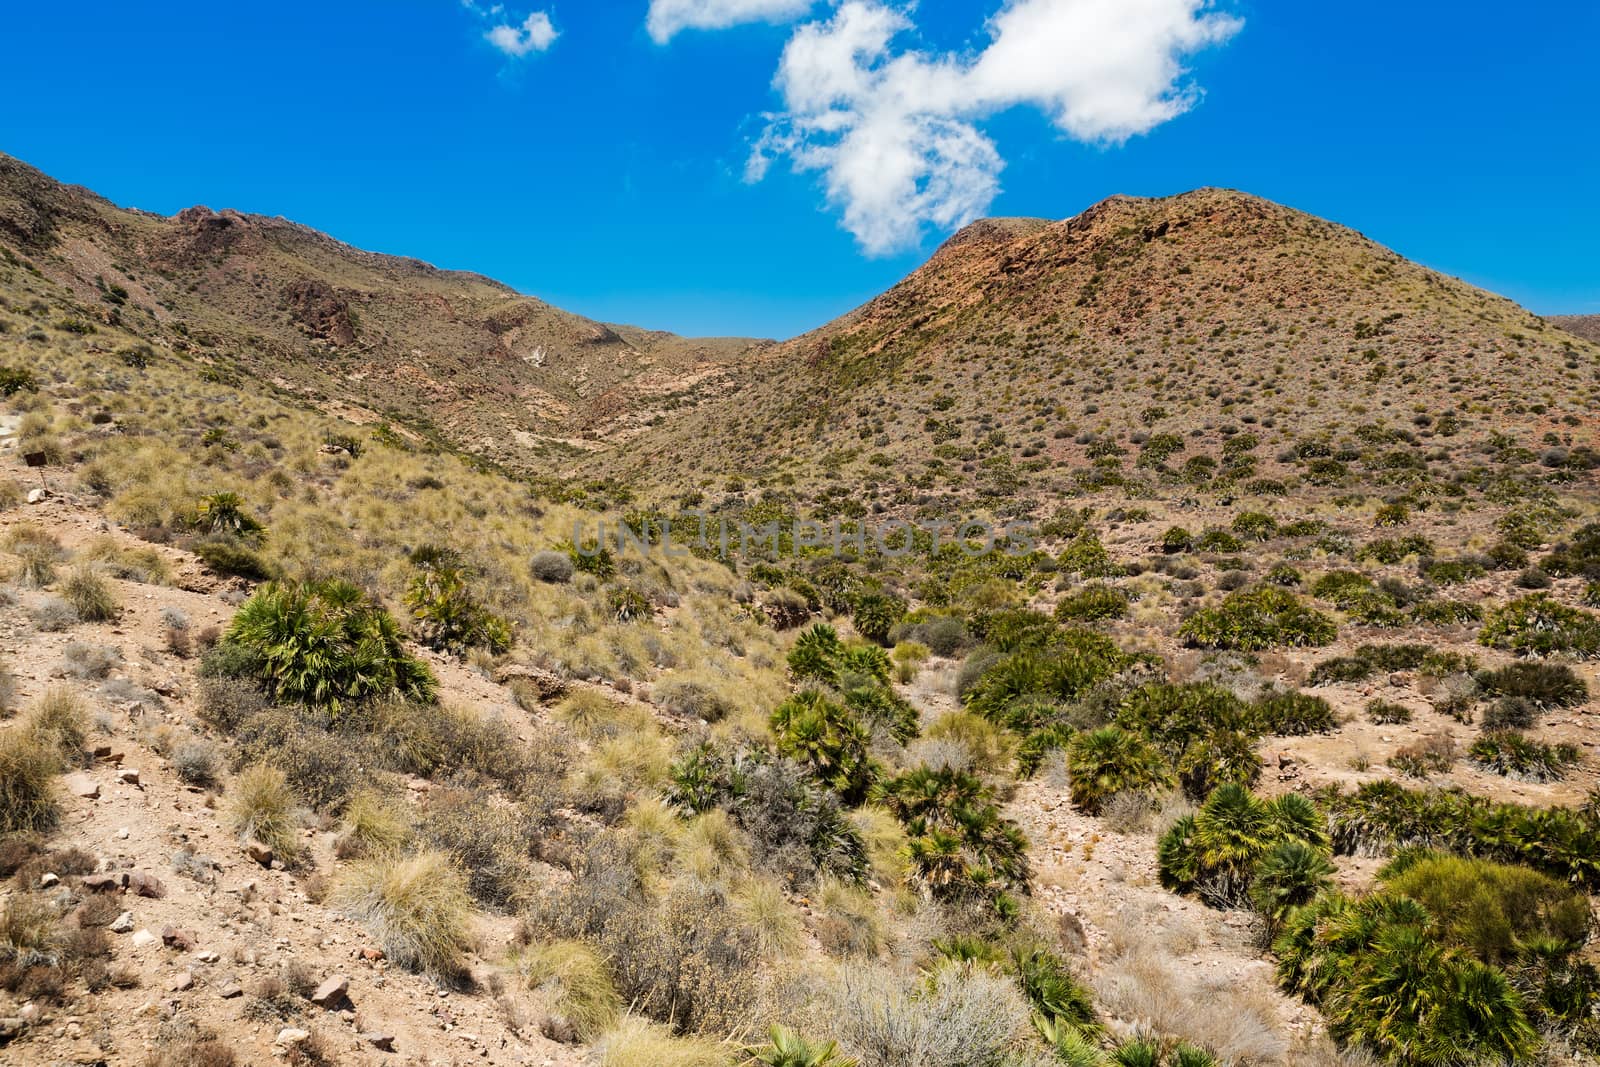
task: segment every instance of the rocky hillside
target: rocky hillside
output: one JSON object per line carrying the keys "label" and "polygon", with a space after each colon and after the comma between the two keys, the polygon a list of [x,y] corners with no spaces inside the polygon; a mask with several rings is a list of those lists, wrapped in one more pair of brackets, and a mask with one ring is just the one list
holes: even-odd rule
{"label": "rocky hillside", "polygon": [[1553,325],[1574,335],[1595,343],[1600,344],[1600,315],[1550,316],[1547,321]]}
{"label": "rocky hillside", "polygon": [[812,480],[824,469],[851,473],[886,501],[909,486],[969,490],[982,481],[949,469],[1011,469],[1041,495],[1059,492],[1096,461],[1171,433],[1183,440],[1175,463],[1202,453],[1217,457],[1225,436],[1248,429],[1274,454],[1310,437],[1336,439],[1363,424],[1410,432],[1429,446],[1471,451],[1503,433],[1536,444],[1544,434],[1581,438],[1594,419],[1597,346],[1548,325],[1511,302],[1416,265],[1344,227],[1235,191],[1206,189],[1161,200],[1115,197],[1063,222],[1004,218],[976,223],[954,237],[901,284],[833,323],[769,350],[729,402],[705,405],[649,432],[620,457],[598,457],[617,470],[716,486],[728,473]]}
{"label": "rocky hillside", "polygon": [[392,419],[476,453],[521,466],[544,465],[594,446],[584,434],[602,416],[615,434],[685,402],[698,391],[715,389],[730,362],[737,362],[756,343],[740,339],[685,339],[670,334],[588,320],[478,275],[440,270],[419,261],[364,252],[283,219],[193,207],[171,218],[120,208],[86,190],[62,185],[16,159],[0,155],[0,254],[66,289],[86,322],[119,325],[162,349],[189,353],[370,421]]}

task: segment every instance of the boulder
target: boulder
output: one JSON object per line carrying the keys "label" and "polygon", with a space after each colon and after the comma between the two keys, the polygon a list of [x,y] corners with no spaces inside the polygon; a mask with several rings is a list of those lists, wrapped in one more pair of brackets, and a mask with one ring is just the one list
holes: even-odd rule
{"label": "boulder", "polygon": [[314,991],[310,998],[311,1002],[319,1007],[328,1008],[335,1007],[347,999],[350,982],[350,978],[343,976],[335,976],[327,979]]}
{"label": "boulder", "polygon": [[167,890],[163,883],[153,875],[145,872],[130,872],[126,878],[126,884],[129,892],[141,897],[156,899],[163,899],[167,894]]}
{"label": "boulder", "polygon": [[163,944],[182,952],[192,951],[196,943],[195,935],[191,932],[183,929],[171,926],[165,926],[162,931],[161,936]]}
{"label": "boulder", "polygon": [[100,787],[94,780],[87,775],[80,772],[76,772],[65,776],[62,781],[64,786],[71,795],[86,799],[97,799],[100,794]]}
{"label": "boulder", "polygon": [[385,1052],[394,1052],[395,1035],[383,1032],[371,1032],[360,1035],[360,1039],[375,1049]]}
{"label": "boulder", "polygon": [[274,850],[269,846],[257,840],[250,840],[243,845],[244,853],[257,863],[263,866],[270,866],[275,858]]}

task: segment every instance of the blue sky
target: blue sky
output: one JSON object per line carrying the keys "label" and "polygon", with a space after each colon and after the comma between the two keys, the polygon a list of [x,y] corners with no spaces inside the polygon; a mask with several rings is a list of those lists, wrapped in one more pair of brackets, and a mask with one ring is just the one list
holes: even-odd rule
{"label": "blue sky", "polygon": [[356,245],[484,273],[581,314],[696,334],[791,335],[829,319],[894,283],[970,214],[1068,216],[1114,192],[1159,196],[1207,184],[1241,188],[1350,225],[1406,255],[1547,312],[1600,312],[1600,91],[1593,76],[1600,7],[1591,0],[1552,0],[1509,10],[1503,4],[1161,0],[843,0],[541,0],[498,8],[452,0],[114,4],[82,0],[69,8],[11,4],[0,32],[0,149],[124,204],[170,214],[194,203],[288,216]]}

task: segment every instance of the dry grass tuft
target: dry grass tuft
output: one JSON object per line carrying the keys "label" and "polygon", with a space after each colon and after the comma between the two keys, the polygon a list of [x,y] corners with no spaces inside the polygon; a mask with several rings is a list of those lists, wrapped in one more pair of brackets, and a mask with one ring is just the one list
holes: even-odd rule
{"label": "dry grass tuft", "polygon": [[229,788],[228,820],[230,828],[243,839],[254,839],[270,847],[285,862],[291,862],[300,853],[299,828],[296,799],[283,772],[275,767],[259,763],[243,770]]}
{"label": "dry grass tuft", "polygon": [[471,946],[469,923],[474,910],[465,877],[443,852],[424,852],[409,856],[383,856],[357,864],[345,872],[335,890],[335,899],[350,916],[365,923],[391,960],[398,965],[453,981],[464,973],[464,958]]}
{"label": "dry grass tuft", "polygon": [[605,962],[592,948],[580,942],[567,940],[534,946],[526,951],[517,962],[517,967],[529,988],[543,991],[547,994],[552,1012],[563,1021],[578,1041],[592,1041],[615,1024],[622,1010],[622,1001]]}

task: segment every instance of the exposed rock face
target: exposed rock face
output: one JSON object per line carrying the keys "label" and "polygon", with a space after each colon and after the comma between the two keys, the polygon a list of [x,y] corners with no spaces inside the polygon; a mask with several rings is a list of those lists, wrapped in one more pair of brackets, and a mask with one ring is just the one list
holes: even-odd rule
{"label": "exposed rock face", "polygon": [[356,342],[356,330],[347,303],[325,282],[312,279],[294,282],[283,291],[283,303],[299,326],[312,337],[340,346],[350,346]]}

